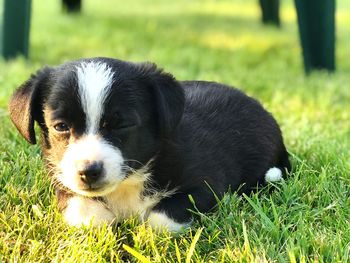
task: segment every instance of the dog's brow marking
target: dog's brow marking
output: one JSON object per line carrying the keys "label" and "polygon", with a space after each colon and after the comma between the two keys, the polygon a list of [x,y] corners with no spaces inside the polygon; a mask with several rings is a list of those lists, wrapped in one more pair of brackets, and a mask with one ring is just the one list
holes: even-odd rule
{"label": "dog's brow marking", "polygon": [[81,65],[77,67],[78,87],[78,91],[80,98],[83,110],[86,115],[86,132],[89,134],[94,134],[98,131],[99,125],[103,112],[103,106],[104,102],[109,94],[113,81],[113,77],[114,73],[112,72],[111,68],[104,63],[98,63],[90,62],[88,63],[81,63]]}

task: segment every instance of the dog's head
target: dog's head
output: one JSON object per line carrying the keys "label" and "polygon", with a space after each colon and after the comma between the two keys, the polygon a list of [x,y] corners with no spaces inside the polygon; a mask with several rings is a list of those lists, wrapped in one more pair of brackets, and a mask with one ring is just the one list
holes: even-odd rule
{"label": "dog's head", "polygon": [[144,165],[154,157],[158,150],[163,139],[167,139],[171,137],[181,118],[184,105],[184,97],[182,89],[172,76],[157,69],[155,65],[147,63],[137,64],[104,58],[95,58],[76,61],[52,68],[45,68],[39,71],[15,91],[9,106],[10,116],[19,131],[29,143],[36,144],[34,122],[38,122],[42,135],[42,147],[49,166],[53,171],[53,175],[65,186],[76,193],[88,196],[101,196],[113,191],[132,169],[137,169]]}

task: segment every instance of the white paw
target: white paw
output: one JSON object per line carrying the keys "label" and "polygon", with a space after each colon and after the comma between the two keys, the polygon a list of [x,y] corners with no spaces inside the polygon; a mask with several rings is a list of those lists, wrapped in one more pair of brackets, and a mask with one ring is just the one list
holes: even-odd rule
{"label": "white paw", "polygon": [[65,220],[69,225],[74,226],[78,226],[78,227],[83,225],[88,226],[91,224],[94,226],[97,226],[106,223],[111,223],[115,219],[115,215],[110,211],[100,202],[89,198],[74,196],[68,200],[67,206],[63,213]]}
{"label": "white paw", "polygon": [[151,211],[148,217],[148,223],[154,228],[158,230],[161,229],[166,229],[171,232],[178,232],[186,228],[190,225],[190,221],[189,223],[178,223],[169,217],[164,213],[163,212],[159,212]]}

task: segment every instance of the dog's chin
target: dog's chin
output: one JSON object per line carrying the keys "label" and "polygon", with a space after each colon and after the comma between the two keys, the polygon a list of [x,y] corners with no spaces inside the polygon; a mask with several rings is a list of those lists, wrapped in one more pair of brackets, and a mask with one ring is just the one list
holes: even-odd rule
{"label": "dog's chin", "polygon": [[108,183],[110,184],[100,187],[96,188],[92,188],[82,189],[80,188],[70,189],[74,192],[80,195],[88,197],[101,197],[107,195],[115,190],[119,184],[120,183]]}

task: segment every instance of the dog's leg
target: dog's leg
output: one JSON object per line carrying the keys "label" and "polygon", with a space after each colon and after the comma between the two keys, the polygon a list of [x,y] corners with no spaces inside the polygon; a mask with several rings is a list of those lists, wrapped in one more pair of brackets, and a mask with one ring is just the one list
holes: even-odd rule
{"label": "dog's leg", "polygon": [[59,207],[63,214],[65,220],[69,225],[74,226],[91,225],[96,226],[100,225],[104,223],[111,223],[115,218],[114,214],[106,208],[104,204],[100,201],[85,197],[74,195],[68,194],[62,191],[58,191],[57,194],[58,199]]}
{"label": "dog's leg", "polygon": [[163,199],[153,208],[148,217],[148,221],[151,226],[155,228],[165,228],[173,232],[177,232],[189,226],[193,220],[192,214],[189,209],[196,211],[196,209],[202,212],[206,212],[212,208],[215,204],[215,199],[213,193],[208,193],[202,190],[203,191],[195,191],[190,194],[195,202],[195,208],[189,198],[189,194],[175,194],[170,197]]}

